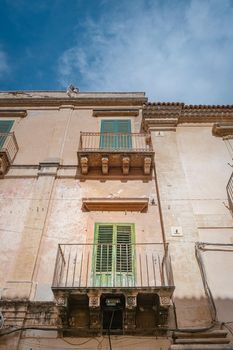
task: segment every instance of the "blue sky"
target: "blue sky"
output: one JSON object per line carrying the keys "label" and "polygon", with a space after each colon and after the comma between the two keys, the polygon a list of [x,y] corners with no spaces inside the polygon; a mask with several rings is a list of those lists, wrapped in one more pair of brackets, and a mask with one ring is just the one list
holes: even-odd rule
{"label": "blue sky", "polygon": [[87,0],[0,0],[0,90],[64,90],[71,83],[79,87],[81,91],[144,91],[151,101],[178,101],[197,104],[233,104],[233,0]]}

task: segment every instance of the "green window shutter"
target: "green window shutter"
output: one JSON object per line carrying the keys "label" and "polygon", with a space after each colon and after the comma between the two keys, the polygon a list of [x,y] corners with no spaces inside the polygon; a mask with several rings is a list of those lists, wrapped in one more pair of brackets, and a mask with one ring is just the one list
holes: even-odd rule
{"label": "green window shutter", "polygon": [[115,121],[117,125],[116,128],[118,133],[131,133],[131,121],[129,120],[117,120]]}
{"label": "green window shutter", "polygon": [[117,235],[116,239],[117,243],[116,260],[116,271],[119,272],[132,272],[132,239],[131,226],[127,226],[117,225],[116,230],[116,235]]}
{"label": "green window shutter", "polygon": [[96,272],[112,272],[112,254],[113,232],[113,226],[111,225],[99,225],[97,235],[97,244],[96,265]]}
{"label": "green window shutter", "polygon": [[0,123],[0,148],[2,148],[6,139],[6,135],[3,135],[9,133],[13,125],[14,121],[12,120],[1,120]]}
{"label": "green window shutter", "polygon": [[102,120],[101,123],[101,133],[131,133],[131,120]]}
{"label": "green window shutter", "polygon": [[[131,120],[102,120],[101,123],[101,134],[107,133],[113,133],[118,134],[116,135],[101,135],[100,140],[100,148],[109,149],[111,150],[114,149],[132,148],[132,143],[131,136],[129,135],[125,135],[126,134],[130,134],[131,132]],[[119,135],[118,136],[119,133],[124,135]]]}
{"label": "green window shutter", "polygon": [[136,247],[132,244],[134,241],[134,224],[95,224],[95,234],[93,254],[92,273],[92,285],[96,287],[101,286],[109,287],[114,286],[133,286],[135,283],[135,264],[134,259],[135,255],[134,251]]}
{"label": "green window shutter", "polygon": [[0,133],[6,133],[10,132],[11,129],[13,125],[14,121],[12,120],[1,120],[0,123]]}
{"label": "green window shutter", "polygon": [[118,121],[114,120],[102,120],[101,123],[101,133],[116,133],[117,131],[116,126],[116,122]]}

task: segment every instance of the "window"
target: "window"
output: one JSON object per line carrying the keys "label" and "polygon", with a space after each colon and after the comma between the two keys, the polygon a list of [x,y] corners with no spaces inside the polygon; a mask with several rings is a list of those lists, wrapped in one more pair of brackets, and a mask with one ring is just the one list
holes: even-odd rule
{"label": "window", "polygon": [[133,286],[135,283],[135,261],[134,228],[134,224],[109,224],[96,224],[95,229],[95,233],[93,255],[93,269],[92,267],[93,283],[94,286],[104,286],[108,287],[113,286],[124,286],[122,287]]}
{"label": "window", "polygon": [[2,148],[7,137],[7,135],[5,134],[9,133],[13,125],[14,121],[12,120],[1,120],[0,123],[0,148]]}
{"label": "window", "polygon": [[129,120],[102,120],[101,123],[101,131],[100,144],[100,148],[113,149],[125,149],[132,148],[132,143],[131,134],[131,121]]}

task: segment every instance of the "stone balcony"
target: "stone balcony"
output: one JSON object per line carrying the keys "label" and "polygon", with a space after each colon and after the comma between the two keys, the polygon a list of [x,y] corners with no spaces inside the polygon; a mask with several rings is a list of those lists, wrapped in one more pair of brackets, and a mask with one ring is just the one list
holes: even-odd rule
{"label": "stone balcony", "polygon": [[9,132],[11,133],[0,133],[0,177],[3,177],[6,173],[13,162],[16,155],[18,151],[18,145],[15,136],[13,132]]}
{"label": "stone balcony", "polygon": [[150,134],[140,133],[105,133],[81,132],[80,137],[80,141],[78,153],[79,168],[80,172],[79,174],[80,178],[96,178],[100,177],[107,178],[117,178],[125,177],[128,179],[132,177],[133,179],[142,177],[147,178],[151,176],[154,159],[154,153]]}
{"label": "stone balcony", "polygon": [[168,313],[174,288],[173,276],[171,262],[168,251],[168,246],[160,243],[130,244],[59,244],[58,249],[52,288],[63,322],[63,327],[67,329],[66,335],[84,336],[98,334],[107,332],[110,314],[114,311],[114,320],[111,332],[118,334],[144,334],[145,330],[149,334],[157,334],[159,327],[167,326],[168,318]]}

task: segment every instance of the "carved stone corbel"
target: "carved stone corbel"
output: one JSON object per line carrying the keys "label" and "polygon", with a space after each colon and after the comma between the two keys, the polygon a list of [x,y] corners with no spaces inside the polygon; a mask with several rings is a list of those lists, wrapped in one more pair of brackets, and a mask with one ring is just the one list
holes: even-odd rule
{"label": "carved stone corbel", "polygon": [[131,333],[136,327],[136,314],[137,300],[137,296],[135,295],[127,295],[126,298],[125,318],[124,325],[125,323],[125,332]]}
{"label": "carved stone corbel", "polygon": [[145,175],[149,175],[151,171],[152,160],[151,157],[145,157],[144,160],[144,173]]}
{"label": "carved stone corbel", "polygon": [[90,324],[90,329],[95,330],[97,331],[101,329],[101,321],[100,302],[100,295],[98,295],[88,294],[89,300],[89,306]]}
{"label": "carved stone corbel", "polygon": [[6,175],[4,174],[6,173],[8,166],[8,162],[7,162],[5,157],[3,156],[5,155],[0,155],[0,176]]}
{"label": "carved stone corbel", "polygon": [[100,297],[98,296],[89,296],[89,308],[100,308]]}
{"label": "carved stone corbel", "polygon": [[164,295],[160,296],[160,306],[164,308],[169,308],[171,303],[170,302],[170,297],[168,296],[162,296]]}
{"label": "carved stone corbel", "polygon": [[123,157],[122,160],[122,170],[124,175],[128,175],[129,174],[130,164],[130,158],[128,157]]}
{"label": "carved stone corbel", "polygon": [[159,295],[160,304],[159,311],[159,321],[160,325],[167,325],[168,321],[169,309],[171,302],[171,300],[169,296],[167,295]]}
{"label": "carved stone corbel", "polygon": [[81,157],[81,173],[84,175],[88,174],[88,157]]}
{"label": "carved stone corbel", "polygon": [[55,296],[55,303],[57,307],[58,311],[59,321],[60,319],[59,323],[64,327],[68,327],[68,311],[67,307],[68,303],[68,296],[65,294],[60,294],[59,292],[59,294]]}
{"label": "carved stone corbel", "polygon": [[135,295],[129,295],[128,297],[127,295],[126,302],[126,308],[131,309],[136,308],[137,304],[137,296]]}
{"label": "carved stone corbel", "polygon": [[104,175],[108,174],[109,168],[109,161],[108,157],[102,157],[101,161],[102,163],[102,172]]}

